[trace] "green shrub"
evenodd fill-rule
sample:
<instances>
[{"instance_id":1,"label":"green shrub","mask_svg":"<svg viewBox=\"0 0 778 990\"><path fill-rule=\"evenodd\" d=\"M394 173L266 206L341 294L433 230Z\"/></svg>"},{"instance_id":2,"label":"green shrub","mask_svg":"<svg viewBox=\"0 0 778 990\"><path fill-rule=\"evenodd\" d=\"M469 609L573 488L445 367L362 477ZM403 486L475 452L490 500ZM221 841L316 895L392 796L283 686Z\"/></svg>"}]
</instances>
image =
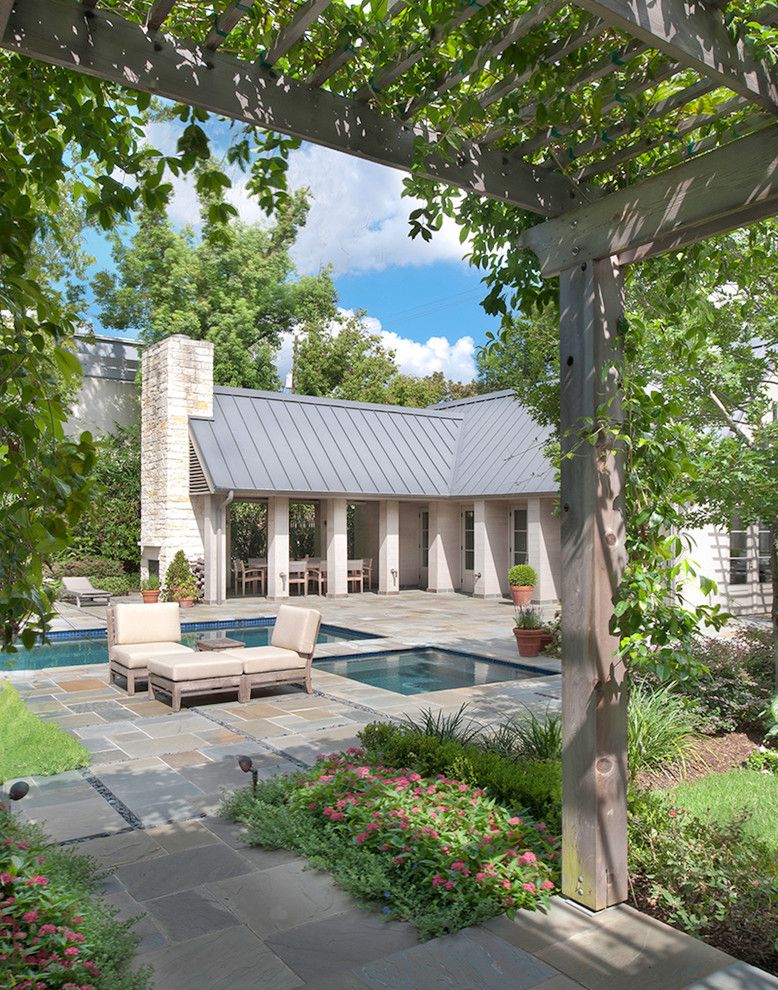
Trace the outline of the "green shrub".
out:
<instances>
[{"instance_id":1,"label":"green shrub","mask_svg":"<svg viewBox=\"0 0 778 990\"><path fill-rule=\"evenodd\" d=\"M695 705L687 699L673 692L672 686L668 686L654 690L637 683L631 688L628 709L628 766L631 779L641 772L655 772L670 768L685 769L689 757L693 754L697 739L696 726L698 718Z\"/></svg>"},{"instance_id":2,"label":"green shrub","mask_svg":"<svg viewBox=\"0 0 778 990\"><path fill-rule=\"evenodd\" d=\"M708 669L709 673L704 679L679 682L674 689L697 704L697 726L699 730L708 733L761 730L763 726L762 713L769 705L774 687L775 671L771 645L771 631L753 628L741 629L733 638L702 638L694 642L694 658ZM652 686L657 683L651 675L639 675L639 680Z\"/></svg>"},{"instance_id":3,"label":"green shrub","mask_svg":"<svg viewBox=\"0 0 778 990\"><path fill-rule=\"evenodd\" d=\"M747 760L745 766L749 769L759 771L769 771L778 775L778 750L761 747L752 751Z\"/></svg>"},{"instance_id":4,"label":"green shrub","mask_svg":"<svg viewBox=\"0 0 778 990\"><path fill-rule=\"evenodd\" d=\"M511 566L508 573L508 581L510 586L518 587L535 586L537 578L536 572L530 565L524 564Z\"/></svg>"},{"instance_id":5,"label":"green shrub","mask_svg":"<svg viewBox=\"0 0 778 990\"><path fill-rule=\"evenodd\" d=\"M160 581L158 575L151 575L141 581L141 589L145 591L154 591L160 589Z\"/></svg>"},{"instance_id":6,"label":"green shrub","mask_svg":"<svg viewBox=\"0 0 778 990\"><path fill-rule=\"evenodd\" d=\"M744 832L742 820L723 825L702 819L674 807L665 795L641 792L632 796L629 807L629 864L632 894L637 907L750 963L778 972L778 955L774 941L778 935L778 890L775 861L767 849Z\"/></svg>"},{"instance_id":7,"label":"green shrub","mask_svg":"<svg viewBox=\"0 0 778 990\"><path fill-rule=\"evenodd\" d=\"M483 736L483 745L485 749L510 757L543 761L562 759L562 723L560 713L548 711L541 717L528 708L526 715L509 719L499 724Z\"/></svg>"},{"instance_id":8,"label":"green shrub","mask_svg":"<svg viewBox=\"0 0 778 990\"><path fill-rule=\"evenodd\" d=\"M197 582L189 562L183 550L178 550L167 569L164 582L164 595L169 600L178 600L182 598L198 598Z\"/></svg>"},{"instance_id":9,"label":"green shrub","mask_svg":"<svg viewBox=\"0 0 778 990\"><path fill-rule=\"evenodd\" d=\"M497 752L485 751L476 744L464 744L454 739L444 740L420 732L386 723L371 723L361 731L360 738L369 756L396 768L408 768L427 776L439 774L454 776L471 785L484 788L493 798L516 810L522 809L543 820L553 832L559 830L561 817L561 767L558 761L516 761Z\"/></svg>"},{"instance_id":10,"label":"green shrub","mask_svg":"<svg viewBox=\"0 0 778 990\"><path fill-rule=\"evenodd\" d=\"M386 915L412 920L422 938L435 937L519 908L532 909L547 902L558 878L559 842L544 825L516 815L458 777L430 776L393 769L368 758L362 750L321 757L309 772L261 783L254 799L247 790L227 802L227 813L251 826L250 840L263 846L289 848L305 854L311 862L328 870L345 889L360 897L381 902Z\"/></svg>"},{"instance_id":11,"label":"green shrub","mask_svg":"<svg viewBox=\"0 0 778 990\"><path fill-rule=\"evenodd\" d=\"M52 575L56 578L69 577L83 577L96 578L119 577L125 574L123 562L102 557L84 557L67 559L54 562L51 566Z\"/></svg>"},{"instance_id":12,"label":"green shrub","mask_svg":"<svg viewBox=\"0 0 778 990\"><path fill-rule=\"evenodd\" d=\"M126 574L121 576L111 577L92 577L91 580L94 587L98 589L106 591L117 596L126 595L138 591L139 587L139 578L137 574Z\"/></svg>"}]
</instances>

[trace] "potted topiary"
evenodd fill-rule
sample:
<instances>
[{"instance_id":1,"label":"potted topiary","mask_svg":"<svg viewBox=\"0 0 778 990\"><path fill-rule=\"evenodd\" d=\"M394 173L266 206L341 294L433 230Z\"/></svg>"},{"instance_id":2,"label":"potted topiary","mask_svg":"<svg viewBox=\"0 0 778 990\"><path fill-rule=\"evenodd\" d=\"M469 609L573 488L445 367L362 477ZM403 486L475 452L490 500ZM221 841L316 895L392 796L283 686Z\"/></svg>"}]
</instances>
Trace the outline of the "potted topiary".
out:
<instances>
[{"instance_id":1,"label":"potted topiary","mask_svg":"<svg viewBox=\"0 0 778 990\"><path fill-rule=\"evenodd\" d=\"M165 577L165 597L169 600L177 601L182 608L192 607L198 596L198 584L183 550L178 550L167 569Z\"/></svg>"},{"instance_id":2,"label":"potted topiary","mask_svg":"<svg viewBox=\"0 0 778 990\"><path fill-rule=\"evenodd\" d=\"M537 610L531 607L518 607L515 616L514 633L516 640L519 654L523 657L534 657L539 654L544 633L544 627L541 617Z\"/></svg>"},{"instance_id":3,"label":"potted topiary","mask_svg":"<svg viewBox=\"0 0 778 990\"><path fill-rule=\"evenodd\" d=\"M517 607L529 605L531 600L537 576L535 570L526 563L512 566L508 573L508 579L514 604Z\"/></svg>"},{"instance_id":4,"label":"potted topiary","mask_svg":"<svg viewBox=\"0 0 778 990\"><path fill-rule=\"evenodd\" d=\"M157 603L161 593L159 577L155 575L152 575L141 582L141 593L144 603L150 604Z\"/></svg>"}]
</instances>

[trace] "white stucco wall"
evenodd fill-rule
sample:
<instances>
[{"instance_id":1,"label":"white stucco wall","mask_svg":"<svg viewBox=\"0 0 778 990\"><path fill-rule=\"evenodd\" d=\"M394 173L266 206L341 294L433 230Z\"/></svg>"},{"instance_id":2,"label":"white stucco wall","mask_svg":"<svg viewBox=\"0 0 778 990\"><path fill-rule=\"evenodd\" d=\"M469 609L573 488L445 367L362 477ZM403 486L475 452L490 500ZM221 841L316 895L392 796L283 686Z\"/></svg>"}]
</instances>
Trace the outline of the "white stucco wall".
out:
<instances>
[{"instance_id":1,"label":"white stucco wall","mask_svg":"<svg viewBox=\"0 0 778 990\"><path fill-rule=\"evenodd\" d=\"M717 593L705 600L716 603L734 614L753 614L769 612L772 602L771 582L759 582L756 561L758 552L756 527L749 527L747 540L748 570L748 581L743 584L729 584L729 564L730 542L729 532L721 527L710 525L705 527L687 531L686 535L693 541L693 547L688 556L697 565L701 574L714 580L717 584ZM692 601L701 601L703 597L695 582L686 584L686 593Z\"/></svg>"},{"instance_id":2,"label":"white stucco wall","mask_svg":"<svg viewBox=\"0 0 778 990\"><path fill-rule=\"evenodd\" d=\"M101 436L115 432L118 427L127 427L137 422L140 414L137 386L132 382L89 376L85 376L82 380L79 393L71 408L71 413L65 425L65 431L68 436L76 437L86 430L96 436Z\"/></svg>"}]
</instances>

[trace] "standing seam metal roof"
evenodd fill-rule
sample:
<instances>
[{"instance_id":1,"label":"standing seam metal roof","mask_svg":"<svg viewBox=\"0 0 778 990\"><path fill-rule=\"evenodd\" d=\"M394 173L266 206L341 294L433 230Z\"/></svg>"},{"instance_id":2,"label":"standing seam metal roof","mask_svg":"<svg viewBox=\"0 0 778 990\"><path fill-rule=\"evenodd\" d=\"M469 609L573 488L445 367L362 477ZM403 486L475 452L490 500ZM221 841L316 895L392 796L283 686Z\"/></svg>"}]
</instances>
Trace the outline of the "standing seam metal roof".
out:
<instances>
[{"instance_id":1,"label":"standing seam metal roof","mask_svg":"<svg viewBox=\"0 0 778 990\"><path fill-rule=\"evenodd\" d=\"M215 387L213 418L190 418L190 437L213 490L271 494L409 497L470 497L553 493L558 489L553 470L543 451L550 431L539 426L509 390L421 409L371 404L290 394Z\"/></svg>"}]
</instances>

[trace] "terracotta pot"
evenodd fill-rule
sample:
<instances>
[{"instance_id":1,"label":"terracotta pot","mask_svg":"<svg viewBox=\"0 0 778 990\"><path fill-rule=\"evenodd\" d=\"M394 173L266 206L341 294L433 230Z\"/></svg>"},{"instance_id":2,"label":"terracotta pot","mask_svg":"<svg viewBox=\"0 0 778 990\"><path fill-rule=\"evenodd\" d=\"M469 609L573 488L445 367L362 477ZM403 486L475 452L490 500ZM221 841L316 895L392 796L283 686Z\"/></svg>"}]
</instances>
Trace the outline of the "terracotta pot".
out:
<instances>
[{"instance_id":1,"label":"terracotta pot","mask_svg":"<svg viewBox=\"0 0 778 990\"><path fill-rule=\"evenodd\" d=\"M541 650L545 649L549 645L552 643L554 638L552 634L544 632L542 632L540 646Z\"/></svg>"},{"instance_id":2,"label":"terracotta pot","mask_svg":"<svg viewBox=\"0 0 778 990\"><path fill-rule=\"evenodd\" d=\"M144 603L151 604L157 603L161 593L161 589L147 590L142 589L141 593Z\"/></svg>"},{"instance_id":3,"label":"terracotta pot","mask_svg":"<svg viewBox=\"0 0 778 990\"><path fill-rule=\"evenodd\" d=\"M526 606L531 603L532 593L534 589L534 586L510 586L511 593L514 605L518 607Z\"/></svg>"},{"instance_id":4,"label":"terracotta pot","mask_svg":"<svg viewBox=\"0 0 778 990\"><path fill-rule=\"evenodd\" d=\"M181 608L192 608L196 599L189 597L187 598L182 598L178 599L178 603Z\"/></svg>"},{"instance_id":5,"label":"terracotta pot","mask_svg":"<svg viewBox=\"0 0 778 990\"><path fill-rule=\"evenodd\" d=\"M519 655L523 657L533 657L538 656L541 646L541 639L544 632L540 629L526 629L514 628L513 631L516 639Z\"/></svg>"}]
</instances>

